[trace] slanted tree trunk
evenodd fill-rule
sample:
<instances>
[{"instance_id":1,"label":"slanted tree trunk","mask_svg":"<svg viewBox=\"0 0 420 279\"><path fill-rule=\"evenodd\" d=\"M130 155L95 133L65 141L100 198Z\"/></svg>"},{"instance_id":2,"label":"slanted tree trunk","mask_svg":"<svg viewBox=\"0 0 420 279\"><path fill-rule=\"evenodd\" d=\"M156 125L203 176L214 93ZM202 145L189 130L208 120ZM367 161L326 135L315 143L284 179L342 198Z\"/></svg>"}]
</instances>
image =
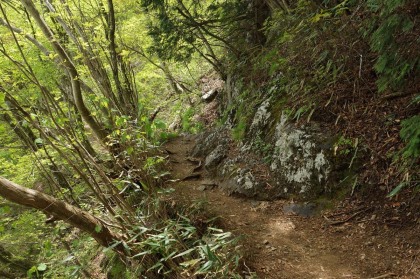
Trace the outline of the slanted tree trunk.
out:
<instances>
[{"instance_id":1,"label":"slanted tree trunk","mask_svg":"<svg viewBox=\"0 0 420 279\"><path fill-rule=\"evenodd\" d=\"M53 197L32 189L26 188L19 185L0 176L0 196L12 202L40 210L49 215L51 215L89 234L101 245L105 247L108 247L116 241L122 241L122 236L114 232L104 223L89 213L69 204L59 200ZM122 245L118 245L113 249L120 254L126 254L129 252L124 249Z\"/></svg>"}]
</instances>

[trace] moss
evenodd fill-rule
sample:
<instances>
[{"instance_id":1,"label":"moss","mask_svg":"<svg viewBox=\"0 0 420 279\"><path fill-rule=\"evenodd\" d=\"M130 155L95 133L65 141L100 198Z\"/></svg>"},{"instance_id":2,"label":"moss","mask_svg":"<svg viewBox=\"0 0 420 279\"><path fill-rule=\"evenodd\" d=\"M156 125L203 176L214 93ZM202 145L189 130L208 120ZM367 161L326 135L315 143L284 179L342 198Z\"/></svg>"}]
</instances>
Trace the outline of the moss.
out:
<instances>
[{"instance_id":1,"label":"moss","mask_svg":"<svg viewBox=\"0 0 420 279\"><path fill-rule=\"evenodd\" d=\"M232 129L232 138L237 141L240 141L244 139L246 131L247 126L246 121L246 117L241 116L239 120L237 125Z\"/></svg>"},{"instance_id":2,"label":"moss","mask_svg":"<svg viewBox=\"0 0 420 279\"><path fill-rule=\"evenodd\" d=\"M265 136L267 138L273 138L275 134L276 126L277 123L280 119L283 113L290 114L290 110L286 108L287 97L285 96L277 99L276 100L271 107L270 110L273 121L269 127Z\"/></svg>"}]
</instances>

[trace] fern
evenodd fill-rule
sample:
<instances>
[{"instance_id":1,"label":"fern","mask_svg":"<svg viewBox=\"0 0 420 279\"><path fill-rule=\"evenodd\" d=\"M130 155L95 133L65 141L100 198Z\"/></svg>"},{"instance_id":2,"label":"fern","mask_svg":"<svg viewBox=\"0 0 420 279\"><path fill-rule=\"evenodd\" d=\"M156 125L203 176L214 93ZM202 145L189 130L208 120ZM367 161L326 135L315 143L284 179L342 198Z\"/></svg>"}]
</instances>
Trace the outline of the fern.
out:
<instances>
[{"instance_id":1,"label":"fern","mask_svg":"<svg viewBox=\"0 0 420 279\"><path fill-rule=\"evenodd\" d=\"M402 128L400 132L401 137L407 144L403 151L403 158L413 158L415 161L420 155L420 115L417 115L402 121Z\"/></svg>"},{"instance_id":2,"label":"fern","mask_svg":"<svg viewBox=\"0 0 420 279\"><path fill-rule=\"evenodd\" d=\"M415 0L390 0L386 1L378 0L368 0L367 5L376 16L373 16L369 26L366 28L371 31L368 33L371 49L378 53L378 58L374 66L375 71L379 74L377 84L379 93L388 89L395 90L400 89L409 75L420 68L419 64L420 62L419 56L413 53L413 46L417 44L415 40L419 36L415 35L414 24L419 15L410 15L411 11L409 7Z\"/></svg>"}]
</instances>

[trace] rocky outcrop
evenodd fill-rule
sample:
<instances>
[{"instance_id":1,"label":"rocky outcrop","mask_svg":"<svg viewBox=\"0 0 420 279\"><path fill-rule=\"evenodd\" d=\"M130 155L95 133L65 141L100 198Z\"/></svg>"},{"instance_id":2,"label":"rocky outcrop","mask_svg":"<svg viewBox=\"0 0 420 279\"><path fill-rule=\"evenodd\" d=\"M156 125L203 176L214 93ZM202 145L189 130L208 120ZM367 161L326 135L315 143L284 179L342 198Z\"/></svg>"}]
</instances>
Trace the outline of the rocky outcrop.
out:
<instances>
[{"instance_id":1,"label":"rocky outcrop","mask_svg":"<svg viewBox=\"0 0 420 279\"><path fill-rule=\"evenodd\" d=\"M227 146L230 141L228 130L224 127L218 127L208 131L207 131L199 135L196 139L196 144L194 149L192 150L191 155L197 157L206 157L219 146ZM224 148L227 150L227 147Z\"/></svg>"},{"instance_id":2,"label":"rocky outcrop","mask_svg":"<svg viewBox=\"0 0 420 279\"><path fill-rule=\"evenodd\" d=\"M271 100L267 99L261 103L254 116L245 138L242 142L235 142L230 138L231 132L228 126L219 127L198 137L197 144L191 155L205 158L205 168L219 180L219 185L230 194L236 194L261 199L271 199L283 197L294 197L300 199L313 199L320 195L331 191L338 182L334 163L336 159L333 155L334 138L314 124L298 127L290 121L285 113L277 114L273 113ZM269 130L273 131L270 136Z\"/></svg>"},{"instance_id":3,"label":"rocky outcrop","mask_svg":"<svg viewBox=\"0 0 420 279\"><path fill-rule=\"evenodd\" d=\"M224 145L220 144L209 154L206 156L205 161L205 168L210 169L216 168L222 161L226 156L227 151L226 150Z\"/></svg>"}]
</instances>

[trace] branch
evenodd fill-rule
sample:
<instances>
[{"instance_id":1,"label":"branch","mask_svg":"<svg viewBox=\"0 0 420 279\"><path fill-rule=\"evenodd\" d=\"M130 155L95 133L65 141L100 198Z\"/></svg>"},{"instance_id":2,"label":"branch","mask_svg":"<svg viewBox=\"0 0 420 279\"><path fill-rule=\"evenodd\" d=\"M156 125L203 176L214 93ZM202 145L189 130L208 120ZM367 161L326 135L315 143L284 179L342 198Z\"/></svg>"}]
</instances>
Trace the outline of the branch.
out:
<instances>
[{"instance_id":1,"label":"branch","mask_svg":"<svg viewBox=\"0 0 420 279\"><path fill-rule=\"evenodd\" d=\"M121 236L113 232L102 222L93 215L74 206L59 200L36 190L23 187L0 176L0 196L12 202L25 206L40 210L49 215L52 215L61 220L88 233L100 244L105 247L108 247L116 241L121 240ZM117 244L116 248L117 252L126 253L124 248Z\"/></svg>"},{"instance_id":2,"label":"branch","mask_svg":"<svg viewBox=\"0 0 420 279\"><path fill-rule=\"evenodd\" d=\"M28 34L25 34L24 37L36 46L44 55L49 56L50 52L44 45L35 39L35 38ZM19 34L23 33L23 30L19 28L13 26L2 18L0 18L0 24L7 27L13 31L14 32Z\"/></svg>"}]
</instances>

